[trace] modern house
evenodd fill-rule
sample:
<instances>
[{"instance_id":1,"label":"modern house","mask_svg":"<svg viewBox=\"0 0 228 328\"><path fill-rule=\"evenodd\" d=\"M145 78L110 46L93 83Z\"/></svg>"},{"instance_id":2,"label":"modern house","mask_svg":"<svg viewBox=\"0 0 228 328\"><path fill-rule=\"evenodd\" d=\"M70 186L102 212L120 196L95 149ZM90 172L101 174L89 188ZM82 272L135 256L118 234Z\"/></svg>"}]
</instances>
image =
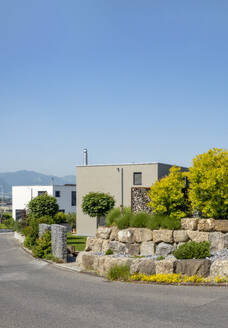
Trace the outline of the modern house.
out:
<instances>
[{"instance_id":1,"label":"modern house","mask_svg":"<svg viewBox=\"0 0 228 328\"><path fill-rule=\"evenodd\" d=\"M146 163L144 164L132 164L110 165L92 165L76 166L77 185L77 233L82 235L95 236L97 225L97 219L89 217L88 215L84 214L81 208L83 197L90 192L101 192L108 193L114 197L116 207L122 206L127 207L131 207L131 187L151 187L156 181L169 174L169 169L173 166L171 165L159 163ZM183 170L187 170L186 168L182 168Z\"/></svg>"},{"instance_id":2,"label":"modern house","mask_svg":"<svg viewBox=\"0 0 228 328\"><path fill-rule=\"evenodd\" d=\"M12 186L12 215L15 220L19 220L23 216L26 211L28 207L27 206L30 200L44 193L46 193L51 196L55 197L58 203L60 211L66 213L76 212L76 185L72 184L67 184L63 185L55 185L37 186L39 185L33 186Z\"/></svg>"}]
</instances>

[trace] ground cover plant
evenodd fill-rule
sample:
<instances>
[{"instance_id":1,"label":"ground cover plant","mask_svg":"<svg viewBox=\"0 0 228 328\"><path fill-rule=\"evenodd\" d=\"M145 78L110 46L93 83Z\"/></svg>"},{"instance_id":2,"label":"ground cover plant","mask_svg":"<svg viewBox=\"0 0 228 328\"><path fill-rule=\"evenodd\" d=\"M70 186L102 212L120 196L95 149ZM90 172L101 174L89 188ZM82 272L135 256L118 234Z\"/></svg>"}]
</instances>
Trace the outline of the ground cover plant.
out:
<instances>
[{"instance_id":1,"label":"ground cover plant","mask_svg":"<svg viewBox=\"0 0 228 328\"><path fill-rule=\"evenodd\" d=\"M178 247L174 252L174 256L178 259L196 259L205 258L209 256L210 256L210 243L205 241L200 242L190 241Z\"/></svg>"},{"instance_id":2,"label":"ground cover plant","mask_svg":"<svg viewBox=\"0 0 228 328\"><path fill-rule=\"evenodd\" d=\"M116 225L120 229L124 229L130 227L144 228L148 228L152 230L159 229L166 229L175 230L180 229L181 225L181 220L179 219L168 216L156 214L150 214L142 212L132 213L130 208L123 208L122 214L119 208L115 208L109 212L106 218L106 225L111 226Z\"/></svg>"},{"instance_id":3,"label":"ground cover plant","mask_svg":"<svg viewBox=\"0 0 228 328\"><path fill-rule=\"evenodd\" d=\"M179 274L160 274L148 275L140 273L136 273L132 275L128 278L132 281L138 281L151 282L162 283L171 284L190 283L207 283L211 282L211 278L206 278L199 276L195 275L191 276L187 276ZM224 279L223 282L225 282Z\"/></svg>"},{"instance_id":4,"label":"ground cover plant","mask_svg":"<svg viewBox=\"0 0 228 328\"><path fill-rule=\"evenodd\" d=\"M106 252L105 255L112 255L113 253L112 249L109 248Z\"/></svg>"},{"instance_id":5,"label":"ground cover plant","mask_svg":"<svg viewBox=\"0 0 228 328\"><path fill-rule=\"evenodd\" d=\"M70 246L74 246L76 251L84 251L86 245L86 241L87 237L81 236L77 236L70 234L72 233L67 233L67 245Z\"/></svg>"}]
</instances>

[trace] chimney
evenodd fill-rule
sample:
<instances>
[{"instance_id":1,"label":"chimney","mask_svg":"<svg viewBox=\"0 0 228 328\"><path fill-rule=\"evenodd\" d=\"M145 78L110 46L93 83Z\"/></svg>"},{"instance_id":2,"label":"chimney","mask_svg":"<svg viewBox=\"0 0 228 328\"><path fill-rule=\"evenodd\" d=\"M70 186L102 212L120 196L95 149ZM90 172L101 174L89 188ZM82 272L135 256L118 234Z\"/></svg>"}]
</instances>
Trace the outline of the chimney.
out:
<instances>
[{"instance_id":1,"label":"chimney","mask_svg":"<svg viewBox=\"0 0 228 328\"><path fill-rule=\"evenodd\" d=\"M87 149L83 149L83 165L86 166L88 165L88 153Z\"/></svg>"}]
</instances>

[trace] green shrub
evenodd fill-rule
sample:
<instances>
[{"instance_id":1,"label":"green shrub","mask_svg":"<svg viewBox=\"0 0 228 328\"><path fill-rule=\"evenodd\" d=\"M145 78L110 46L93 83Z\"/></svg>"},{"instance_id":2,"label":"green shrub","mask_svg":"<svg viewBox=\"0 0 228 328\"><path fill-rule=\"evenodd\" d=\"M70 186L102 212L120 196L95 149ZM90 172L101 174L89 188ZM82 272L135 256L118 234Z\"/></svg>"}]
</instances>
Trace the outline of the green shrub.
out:
<instances>
[{"instance_id":1,"label":"green shrub","mask_svg":"<svg viewBox=\"0 0 228 328\"><path fill-rule=\"evenodd\" d=\"M51 234L49 230L45 231L41 237L37 239L36 244L33 248L32 252L33 256L41 258L45 258L48 256L49 258L52 251L51 246Z\"/></svg>"},{"instance_id":2,"label":"green shrub","mask_svg":"<svg viewBox=\"0 0 228 328\"><path fill-rule=\"evenodd\" d=\"M186 173L181 172L181 168L173 166L170 170L169 175L165 177L160 180L155 182L148 193L148 195L151 201L147 204L153 209L153 213L163 215L170 216L176 218L181 218L187 216L189 209L189 204L187 200L183 191L185 187L185 182L184 178Z\"/></svg>"},{"instance_id":3,"label":"green shrub","mask_svg":"<svg viewBox=\"0 0 228 328\"><path fill-rule=\"evenodd\" d=\"M38 237L39 231L39 224L37 220L32 218L32 220L30 217L29 224L29 225L22 228L22 234L26 237L24 242L24 246L30 249L34 246Z\"/></svg>"},{"instance_id":4,"label":"green shrub","mask_svg":"<svg viewBox=\"0 0 228 328\"><path fill-rule=\"evenodd\" d=\"M113 253L113 252L110 248L106 251L105 255L112 255Z\"/></svg>"},{"instance_id":5,"label":"green shrub","mask_svg":"<svg viewBox=\"0 0 228 328\"><path fill-rule=\"evenodd\" d=\"M6 225L5 226L9 229L13 229L14 227L14 222L15 222L11 215L8 213L4 213L2 219L2 223Z\"/></svg>"},{"instance_id":6,"label":"green shrub","mask_svg":"<svg viewBox=\"0 0 228 328\"><path fill-rule=\"evenodd\" d=\"M147 213L141 212L140 212L136 213L137 214L131 216L130 221L130 226L132 227L136 227L143 228L147 227L149 221L151 217L151 215Z\"/></svg>"},{"instance_id":7,"label":"green shrub","mask_svg":"<svg viewBox=\"0 0 228 328\"><path fill-rule=\"evenodd\" d=\"M129 266L125 265L114 265L113 268L112 266L108 272L107 277L110 280L116 280L127 281L129 278L130 274L130 270Z\"/></svg>"},{"instance_id":8,"label":"green shrub","mask_svg":"<svg viewBox=\"0 0 228 328\"><path fill-rule=\"evenodd\" d=\"M87 214L92 217L100 217L104 216L113 208L115 203L114 199L111 195L103 193L97 192L91 192L89 193L83 197L82 205L82 209L85 214Z\"/></svg>"},{"instance_id":9,"label":"green shrub","mask_svg":"<svg viewBox=\"0 0 228 328\"><path fill-rule=\"evenodd\" d=\"M132 213L127 211L125 211L120 217L116 219L115 223L120 230L127 228L130 226L130 220L132 216Z\"/></svg>"},{"instance_id":10,"label":"green shrub","mask_svg":"<svg viewBox=\"0 0 228 328\"><path fill-rule=\"evenodd\" d=\"M66 222L70 225L72 229L75 229L76 227L76 213L69 213L65 214L66 216Z\"/></svg>"},{"instance_id":11,"label":"green shrub","mask_svg":"<svg viewBox=\"0 0 228 328\"><path fill-rule=\"evenodd\" d=\"M173 230L177 230L181 228L181 221L180 219L172 218L168 216L156 214L152 214L148 219L147 224L147 228L152 229L150 230L166 229Z\"/></svg>"},{"instance_id":12,"label":"green shrub","mask_svg":"<svg viewBox=\"0 0 228 328\"><path fill-rule=\"evenodd\" d=\"M163 256L159 256L156 260L161 261L159 260L164 260L166 258Z\"/></svg>"},{"instance_id":13,"label":"green shrub","mask_svg":"<svg viewBox=\"0 0 228 328\"><path fill-rule=\"evenodd\" d=\"M53 224L57 224L66 223L67 221L66 214L62 212L58 212L53 218Z\"/></svg>"},{"instance_id":14,"label":"green shrub","mask_svg":"<svg viewBox=\"0 0 228 328\"><path fill-rule=\"evenodd\" d=\"M196 243L198 242L190 241L192 242L188 242L178 247L174 252L174 256L178 259L191 259L195 258L196 259L205 258L209 256L210 256L210 246L209 242L204 241L202 242Z\"/></svg>"},{"instance_id":15,"label":"green shrub","mask_svg":"<svg viewBox=\"0 0 228 328\"><path fill-rule=\"evenodd\" d=\"M58 212L59 208L56 198L48 195L47 194L43 194L41 195L36 197L29 202L28 206L30 215L35 218L40 218L44 216L50 216L52 217Z\"/></svg>"},{"instance_id":16,"label":"green shrub","mask_svg":"<svg viewBox=\"0 0 228 328\"><path fill-rule=\"evenodd\" d=\"M205 153L199 155L193 159L193 166L189 170L188 177L190 182L189 195L193 210L200 211L204 217L219 219L228 219L228 152L225 150L214 148Z\"/></svg>"},{"instance_id":17,"label":"green shrub","mask_svg":"<svg viewBox=\"0 0 228 328\"><path fill-rule=\"evenodd\" d=\"M114 208L108 212L108 214L106 216L106 223L108 226L112 226L115 222L121 215L121 212L119 206L118 208Z\"/></svg>"}]
</instances>

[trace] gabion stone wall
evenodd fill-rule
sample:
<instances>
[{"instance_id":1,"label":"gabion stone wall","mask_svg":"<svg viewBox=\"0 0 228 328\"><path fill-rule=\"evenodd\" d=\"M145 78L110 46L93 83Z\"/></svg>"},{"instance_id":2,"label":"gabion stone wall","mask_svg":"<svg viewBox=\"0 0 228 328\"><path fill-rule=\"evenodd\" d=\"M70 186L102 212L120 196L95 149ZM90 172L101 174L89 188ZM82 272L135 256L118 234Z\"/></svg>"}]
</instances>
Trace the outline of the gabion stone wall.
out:
<instances>
[{"instance_id":1,"label":"gabion stone wall","mask_svg":"<svg viewBox=\"0 0 228 328\"><path fill-rule=\"evenodd\" d=\"M52 255L60 259L63 259L66 263L67 261L67 231L66 227L60 225L54 224L52 226L51 224L51 228L52 248Z\"/></svg>"},{"instance_id":2,"label":"gabion stone wall","mask_svg":"<svg viewBox=\"0 0 228 328\"><path fill-rule=\"evenodd\" d=\"M45 224L39 224L39 237L41 237L43 233L47 230L51 231L51 225Z\"/></svg>"},{"instance_id":3,"label":"gabion stone wall","mask_svg":"<svg viewBox=\"0 0 228 328\"><path fill-rule=\"evenodd\" d=\"M152 208L147 205L148 202L150 202L150 199L147 194L150 189L151 188L141 187L132 187L131 192L131 208L133 213L135 212L144 211L142 212L152 213Z\"/></svg>"}]
</instances>

